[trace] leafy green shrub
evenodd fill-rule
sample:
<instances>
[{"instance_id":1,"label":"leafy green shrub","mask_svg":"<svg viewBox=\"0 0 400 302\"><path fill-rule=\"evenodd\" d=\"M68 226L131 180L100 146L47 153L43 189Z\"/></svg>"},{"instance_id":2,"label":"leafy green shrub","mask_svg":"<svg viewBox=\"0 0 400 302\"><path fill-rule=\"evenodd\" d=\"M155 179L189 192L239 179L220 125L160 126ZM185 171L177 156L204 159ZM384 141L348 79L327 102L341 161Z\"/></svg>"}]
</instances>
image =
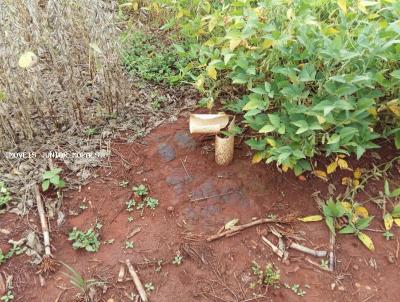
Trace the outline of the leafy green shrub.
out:
<instances>
[{"instance_id":1,"label":"leafy green shrub","mask_svg":"<svg viewBox=\"0 0 400 302\"><path fill-rule=\"evenodd\" d=\"M161 42L151 35L141 32L135 28L130 28L123 34L123 62L128 70L137 76L146 80L161 83L168 83L169 85L173 85L187 78L187 74L186 69L189 62L187 58L189 57L190 53L185 51L182 47L176 47L173 45L160 45Z\"/></svg>"},{"instance_id":2,"label":"leafy green shrub","mask_svg":"<svg viewBox=\"0 0 400 302\"><path fill-rule=\"evenodd\" d=\"M10 200L11 200L11 196L9 191L4 183L0 181L0 208L1 208L6 205L7 205Z\"/></svg>"},{"instance_id":3,"label":"leafy green shrub","mask_svg":"<svg viewBox=\"0 0 400 302\"><path fill-rule=\"evenodd\" d=\"M46 192L49 188L51 184L57 189L61 189L65 187L65 181L61 178L59 174L62 172L62 168L53 168L53 169L49 171L45 171L42 176L42 190Z\"/></svg>"},{"instance_id":4,"label":"leafy green shrub","mask_svg":"<svg viewBox=\"0 0 400 302\"><path fill-rule=\"evenodd\" d=\"M177 28L183 37L198 49L196 60L192 60L191 66L202 71L195 81L196 87L208 97L207 104L212 104L222 85L239 85L244 93L240 99L226 101L226 107L238 114L243 114L244 126L252 129L253 137L246 142L256 153L252 162L275 162L285 170L292 168L296 175L312 168L308 160L320 152L329 155L335 153L348 155L353 153L359 158L369 149L380 147L373 141L382 136L394 136L396 146L400 149L400 102L398 98L400 85L400 67L399 63L400 49L400 2L391 0L376 1L322 0L311 1L305 0L282 1L278 0L225 0L221 1L151 0L151 5L170 17L163 28Z\"/></svg>"},{"instance_id":5,"label":"leafy green shrub","mask_svg":"<svg viewBox=\"0 0 400 302\"><path fill-rule=\"evenodd\" d=\"M74 227L72 231L69 233L69 237L68 240L73 241L72 245L74 249L84 249L89 252L95 252L99 251L100 243L98 239L99 233L95 232L91 227L86 233Z\"/></svg>"}]
</instances>

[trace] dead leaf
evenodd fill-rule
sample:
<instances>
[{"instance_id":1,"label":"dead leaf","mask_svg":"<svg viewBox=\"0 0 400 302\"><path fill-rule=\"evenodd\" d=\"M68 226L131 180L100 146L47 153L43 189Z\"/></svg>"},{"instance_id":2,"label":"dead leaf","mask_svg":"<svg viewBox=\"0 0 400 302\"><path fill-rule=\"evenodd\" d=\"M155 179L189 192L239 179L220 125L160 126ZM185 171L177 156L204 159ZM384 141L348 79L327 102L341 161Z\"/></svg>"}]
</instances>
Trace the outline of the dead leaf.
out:
<instances>
[{"instance_id":1,"label":"dead leaf","mask_svg":"<svg viewBox=\"0 0 400 302\"><path fill-rule=\"evenodd\" d=\"M346 186L348 185L352 185L353 180L349 177L343 177L341 181L342 185L346 185Z\"/></svg>"},{"instance_id":2,"label":"dead leaf","mask_svg":"<svg viewBox=\"0 0 400 302\"><path fill-rule=\"evenodd\" d=\"M343 159L338 159L338 162L337 163L340 168L340 169L344 170L348 170L349 168L347 161Z\"/></svg>"},{"instance_id":3,"label":"dead leaf","mask_svg":"<svg viewBox=\"0 0 400 302\"><path fill-rule=\"evenodd\" d=\"M314 170L312 173L317 177L325 181L328 181L328 178L326 172L319 170Z\"/></svg>"},{"instance_id":4,"label":"dead leaf","mask_svg":"<svg viewBox=\"0 0 400 302\"><path fill-rule=\"evenodd\" d=\"M354 178L356 179L360 179L362 174L361 170L360 168L356 168L354 172L353 173Z\"/></svg>"},{"instance_id":5,"label":"dead leaf","mask_svg":"<svg viewBox=\"0 0 400 302\"><path fill-rule=\"evenodd\" d=\"M225 224L225 230L229 230L233 228L239 221L240 220L236 218L234 219L233 219Z\"/></svg>"},{"instance_id":6,"label":"dead leaf","mask_svg":"<svg viewBox=\"0 0 400 302\"><path fill-rule=\"evenodd\" d=\"M331 174L335 172L337 168L338 164L336 161L334 162L333 162L327 166L327 174Z\"/></svg>"}]
</instances>

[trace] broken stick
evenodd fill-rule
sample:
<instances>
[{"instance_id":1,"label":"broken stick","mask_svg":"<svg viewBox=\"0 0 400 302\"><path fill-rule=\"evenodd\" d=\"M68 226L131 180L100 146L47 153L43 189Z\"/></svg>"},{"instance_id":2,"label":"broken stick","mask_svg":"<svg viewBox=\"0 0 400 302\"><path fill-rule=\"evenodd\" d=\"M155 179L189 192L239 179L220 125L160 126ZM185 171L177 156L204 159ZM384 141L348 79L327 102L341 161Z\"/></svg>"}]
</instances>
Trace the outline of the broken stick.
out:
<instances>
[{"instance_id":1,"label":"broken stick","mask_svg":"<svg viewBox=\"0 0 400 302\"><path fill-rule=\"evenodd\" d=\"M129 259L125 259L127 260L125 261L128 268L130 274L142 301L144 302L148 302L148 298L145 290L138 276L131 263Z\"/></svg>"},{"instance_id":2,"label":"broken stick","mask_svg":"<svg viewBox=\"0 0 400 302\"><path fill-rule=\"evenodd\" d=\"M42 231L44 239L45 253L45 257L52 257L51 253L50 238L48 226L43 204L40 193L39 186L35 184L35 192L38 212L42 229Z\"/></svg>"},{"instance_id":3,"label":"broken stick","mask_svg":"<svg viewBox=\"0 0 400 302\"><path fill-rule=\"evenodd\" d=\"M314 250L296 243L294 242L293 242L288 246L291 248L304 253L317 257L326 257L327 255L327 251L322 251Z\"/></svg>"},{"instance_id":4,"label":"broken stick","mask_svg":"<svg viewBox=\"0 0 400 302\"><path fill-rule=\"evenodd\" d=\"M330 233L330 245L329 262L329 270L332 271L334 270L335 260L334 254L335 238L335 233L334 235L331 231Z\"/></svg>"},{"instance_id":5,"label":"broken stick","mask_svg":"<svg viewBox=\"0 0 400 302\"><path fill-rule=\"evenodd\" d=\"M283 258L284 256L284 252L281 250L271 242L265 237L263 236L261 236L262 239L265 244L271 247L272 251L280 258Z\"/></svg>"},{"instance_id":6,"label":"broken stick","mask_svg":"<svg viewBox=\"0 0 400 302\"><path fill-rule=\"evenodd\" d=\"M242 225L235 226L230 229L211 236L206 239L208 243L209 242L216 240L223 237L229 237L235 235L240 231L248 228L254 226L266 223L276 222L274 223L280 222L285 224L286 220L281 220L269 218L260 218L262 219L255 220L246 224Z\"/></svg>"}]
</instances>

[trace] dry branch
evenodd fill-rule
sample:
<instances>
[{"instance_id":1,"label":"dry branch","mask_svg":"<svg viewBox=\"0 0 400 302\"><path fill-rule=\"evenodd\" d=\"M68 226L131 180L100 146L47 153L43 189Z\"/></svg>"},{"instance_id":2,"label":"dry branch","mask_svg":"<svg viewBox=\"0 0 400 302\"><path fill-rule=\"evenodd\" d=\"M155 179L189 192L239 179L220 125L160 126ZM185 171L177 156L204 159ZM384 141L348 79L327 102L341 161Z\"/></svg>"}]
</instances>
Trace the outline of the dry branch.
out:
<instances>
[{"instance_id":1,"label":"dry branch","mask_svg":"<svg viewBox=\"0 0 400 302\"><path fill-rule=\"evenodd\" d=\"M289 246L291 248L304 253L317 257L326 257L328 252L326 251L320 251L314 250L296 243L292 242Z\"/></svg>"},{"instance_id":2,"label":"dry branch","mask_svg":"<svg viewBox=\"0 0 400 302\"><path fill-rule=\"evenodd\" d=\"M330 233L330 245L329 262L329 270L332 271L334 270L335 257L334 255L335 237L335 233L334 235L331 231Z\"/></svg>"},{"instance_id":3,"label":"dry branch","mask_svg":"<svg viewBox=\"0 0 400 302\"><path fill-rule=\"evenodd\" d=\"M206 239L208 243L209 242L219 239L223 237L229 237L235 235L240 231L254 226L266 223L277 222L283 222L276 219L268 218L260 218L262 219L255 220L249 223L242 225L235 226L230 229L211 236Z\"/></svg>"},{"instance_id":4,"label":"dry branch","mask_svg":"<svg viewBox=\"0 0 400 302\"><path fill-rule=\"evenodd\" d=\"M35 191L37 206L37 208L40 220L43 235L44 239L45 253L45 257L52 257L51 252L50 238L48 226L43 204L40 193L39 186L35 184Z\"/></svg>"},{"instance_id":5,"label":"dry branch","mask_svg":"<svg viewBox=\"0 0 400 302\"><path fill-rule=\"evenodd\" d=\"M271 247L272 250L279 258L283 258L284 256L284 251L281 250L266 238L267 237L261 236L262 239L264 243L270 247Z\"/></svg>"},{"instance_id":6,"label":"dry branch","mask_svg":"<svg viewBox=\"0 0 400 302\"><path fill-rule=\"evenodd\" d=\"M126 259L126 264L128 268L129 272L141 298L142 301L144 302L148 302L148 298L144 288L138 276L131 263L129 259Z\"/></svg>"}]
</instances>

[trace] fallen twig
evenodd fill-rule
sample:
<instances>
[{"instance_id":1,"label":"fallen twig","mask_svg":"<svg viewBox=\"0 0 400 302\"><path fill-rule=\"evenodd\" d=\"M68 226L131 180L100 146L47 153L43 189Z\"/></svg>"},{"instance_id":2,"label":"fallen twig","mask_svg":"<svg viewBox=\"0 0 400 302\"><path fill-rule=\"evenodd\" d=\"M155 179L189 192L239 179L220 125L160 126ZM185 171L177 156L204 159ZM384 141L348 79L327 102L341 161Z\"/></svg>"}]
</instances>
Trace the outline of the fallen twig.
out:
<instances>
[{"instance_id":1,"label":"fallen twig","mask_svg":"<svg viewBox=\"0 0 400 302\"><path fill-rule=\"evenodd\" d=\"M291 242L289 246L291 248L304 253L317 257L326 257L328 253L327 251L320 251L314 250L296 243L295 242Z\"/></svg>"},{"instance_id":2,"label":"fallen twig","mask_svg":"<svg viewBox=\"0 0 400 302\"><path fill-rule=\"evenodd\" d=\"M266 238L267 237L261 236L262 240L266 245L270 246L272 250L279 258L283 258L284 256L284 252L281 250Z\"/></svg>"},{"instance_id":3,"label":"fallen twig","mask_svg":"<svg viewBox=\"0 0 400 302\"><path fill-rule=\"evenodd\" d=\"M127 260L125 262L128 268L129 272L141 298L141 299L143 302L147 302L148 300L148 298L143 286L138 276L131 263L129 259L125 259Z\"/></svg>"},{"instance_id":4,"label":"fallen twig","mask_svg":"<svg viewBox=\"0 0 400 302\"><path fill-rule=\"evenodd\" d=\"M335 258L334 254L335 238L335 233L334 235L331 231L330 233L330 245L329 262L329 270L332 271L334 270Z\"/></svg>"},{"instance_id":5,"label":"fallen twig","mask_svg":"<svg viewBox=\"0 0 400 302\"><path fill-rule=\"evenodd\" d=\"M248 228L254 226L259 225L264 223L279 222L283 223L286 221L270 218L260 218L262 219L255 220L246 224L242 225L235 226L230 229L211 236L206 239L208 243L209 242L219 239L223 237L229 237L235 235L240 231Z\"/></svg>"},{"instance_id":6,"label":"fallen twig","mask_svg":"<svg viewBox=\"0 0 400 302\"><path fill-rule=\"evenodd\" d=\"M137 234L141 231L141 228L139 227L137 227L128 234L127 239L129 239Z\"/></svg>"},{"instance_id":7,"label":"fallen twig","mask_svg":"<svg viewBox=\"0 0 400 302\"><path fill-rule=\"evenodd\" d=\"M312 265L316 266L317 267L322 270L329 272L330 272L330 269L326 267L320 265L307 257L306 256L305 260Z\"/></svg>"},{"instance_id":8,"label":"fallen twig","mask_svg":"<svg viewBox=\"0 0 400 302\"><path fill-rule=\"evenodd\" d=\"M185 171L187 176L188 176L189 179L193 179L192 178L188 172L185 165L183 160L181 158L180 160ZM186 162L186 159L185 160Z\"/></svg>"},{"instance_id":9,"label":"fallen twig","mask_svg":"<svg viewBox=\"0 0 400 302\"><path fill-rule=\"evenodd\" d=\"M239 191L230 191L232 192L227 192L222 194L218 194L205 197L194 199L189 200L192 202L194 202L206 200L212 198L220 197L236 193L239 193Z\"/></svg>"},{"instance_id":10,"label":"fallen twig","mask_svg":"<svg viewBox=\"0 0 400 302\"><path fill-rule=\"evenodd\" d=\"M35 193L37 205L37 208L40 220L42 230L45 249L45 254L43 260L41 264L41 268L40 272L46 273L55 271L57 266L57 262L52 259L50 240L49 230L43 204L40 193L39 186L35 184Z\"/></svg>"},{"instance_id":11,"label":"fallen twig","mask_svg":"<svg viewBox=\"0 0 400 302\"><path fill-rule=\"evenodd\" d=\"M118 276L117 282L122 282L124 281L125 273L125 267L126 266L122 265L121 264Z\"/></svg>"}]
</instances>

